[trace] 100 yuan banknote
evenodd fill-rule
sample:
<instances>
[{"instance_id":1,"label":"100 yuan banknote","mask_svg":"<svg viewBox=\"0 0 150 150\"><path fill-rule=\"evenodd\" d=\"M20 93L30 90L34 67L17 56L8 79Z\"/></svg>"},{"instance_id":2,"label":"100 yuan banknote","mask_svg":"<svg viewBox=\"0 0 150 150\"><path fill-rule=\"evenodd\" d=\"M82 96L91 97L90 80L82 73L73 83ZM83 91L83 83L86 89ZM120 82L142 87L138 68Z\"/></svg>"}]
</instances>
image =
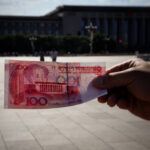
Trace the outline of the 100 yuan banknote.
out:
<instances>
[{"instance_id":1,"label":"100 yuan banknote","mask_svg":"<svg viewBox=\"0 0 150 150\"><path fill-rule=\"evenodd\" d=\"M68 106L83 103L103 95L107 94L107 90L99 90L93 87L91 82L94 78L98 76L102 76L105 72L105 63L62 63L44 62L24 61L10 60L6 60L5 65L5 97L4 102L5 108L20 108L24 109L51 108Z\"/></svg>"}]
</instances>

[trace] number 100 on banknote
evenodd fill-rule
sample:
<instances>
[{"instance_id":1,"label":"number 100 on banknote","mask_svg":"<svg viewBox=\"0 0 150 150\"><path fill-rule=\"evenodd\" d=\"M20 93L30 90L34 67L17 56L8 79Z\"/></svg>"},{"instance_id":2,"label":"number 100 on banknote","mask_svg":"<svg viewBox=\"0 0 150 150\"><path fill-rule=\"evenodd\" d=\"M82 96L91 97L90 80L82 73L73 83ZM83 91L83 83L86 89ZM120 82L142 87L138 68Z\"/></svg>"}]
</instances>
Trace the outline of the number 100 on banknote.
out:
<instances>
[{"instance_id":1,"label":"number 100 on banknote","mask_svg":"<svg viewBox=\"0 0 150 150\"><path fill-rule=\"evenodd\" d=\"M52 108L70 106L83 103L93 99L107 94L107 90L99 90L93 87L92 82L93 79L99 76L100 78L105 72L105 63L61 63L45 62L27 61L9 60L5 60L5 79L4 104L5 108L32 109Z\"/></svg>"}]
</instances>

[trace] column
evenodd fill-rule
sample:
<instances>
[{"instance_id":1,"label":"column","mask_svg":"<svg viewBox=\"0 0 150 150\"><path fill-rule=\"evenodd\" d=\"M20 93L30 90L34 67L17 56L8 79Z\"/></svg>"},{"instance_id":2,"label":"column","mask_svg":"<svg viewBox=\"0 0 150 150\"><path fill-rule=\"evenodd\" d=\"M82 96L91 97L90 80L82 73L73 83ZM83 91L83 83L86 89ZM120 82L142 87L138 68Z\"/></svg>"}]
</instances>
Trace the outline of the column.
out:
<instances>
[{"instance_id":1,"label":"column","mask_svg":"<svg viewBox=\"0 0 150 150\"><path fill-rule=\"evenodd\" d=\"M120 18L118 19L117 20L117 41L122 40L123 40L122 33L122 19Z\"/></svg>"},{"instance_id":2,"label":"column","mask_svg":"<svg viewBox=\"0 0 150 150\"><path fill-rule=\"evenodd\" d=\"M97 32L101 33L100 32L100 19L98 19L96 20L97 28Z\"/></svg>"},{"instance_id":3,"label":"column","mask_svg":"<svg viewBox=\"0 0 150 150\"><path fill-rule=\"evenodd\" d=\"M148 24L148 19L146 19L145 22L145 45L147 50L148 48L149 43L148 45L149 40L148 42L149 37L149 33Z\"/></svg>"},{"instance_id":4,"label":"column","mask_svg":"<svg viewBox=\"0 0 150 150\"><path fill-rule=\"evenodd\" d=\"M88 25L90 25L91 21L90 17L89 19L88 17Z\"/></svg>"},{"instance_id":5,"label":"column","mask_svg":"<svg viewBox=\"0 0 150 150\"><path fill-rule=\"evenodd\" d=\"M86 29L85 30L85 26L89 25L88 24L88 18L82 18L81 23L81 34L83 35L87 35L88 33Z\"/></svg>"},{"instance_id":6,"label":"column","mask_svg":"<svg viewBox=\"0 0 150 150\"><path fill-rule=\"evenodd\" d=\"M106 21L108 21L108 35L111 36L111 19L110 18Z\"/></svg>"},{"instance_id":7,"label":"column","mask_svg":"<svg viewBox=\"0 0 150 150\"><path fill-rule=\"evenodd\" d=\"M118 26L117 21L114 17L112 22L113 26L112 33L113 31L112 36L116 41L117 39L117 24Z\"/></svg>"},{"instance_id":8,"label":"column","mask_svg":"<svg viewBox=\"0 0 150 150\"><path fill-rule=\"evenodd\" d=\"M141 41L143 41L142 38L142 19L140 18L141 19L137 19L137 42L138 48L140 48L141 50L143 42Z\"/></svg>"},{"instance_id":9,"label":"column","mask_svg":"<svg viewBox=\"0 0 150 150\"><path fill-rule=\"evenodd\" d=\"M143 50L145 46L145 18L142 18L141 21L141 43Z\"/></svg>"},{"instance_id":10,"label":"column","mask_svg":"<svg viewBox=\"0 0 150 150\"><path fill-rule=\"evenodd\" d=\"M104 18L104 34L107 35L108 35L108 19L106 18Z\"/></svg>"},{"instance_id":11,"label":"column","mask_svg":"<svg viewBox=\"0 0 150 150\"><path fill-rule=\"evenodd\" d=\"M104 34L104 18L100 18L99 20L100 24L99 29L101 34Z\"/></svg>"},{"instance_id":12,"label":"column","mask_svg":"<svg viewBox=\"0 0 150 150\"><path fill-rule=\"evenodd\" d=\"M122 23L122 39L124 42L128 42L128 21L127 20L123 20Z\"/></svg>"},{"instance_id":13,"label":"column","mask_svg":"<svg viewBox=\"0 0 150 150\"><path fill-rule=\"evenodd\" d=\"M113 19L111 18L109 19L108 20L108 35L112 37L113 37Z\"/></svg>"},{"instance_id":14,"label":"column","mask_svg":"<svg viewBox=\"0 0 150 150\"><path fill-rule=\"evenodd\" d=\"M129 19L128 20L128 48L135 49L137 42L137 23L135 18L131 18Z\"/></svg>"},{"instance_id":15,"label":"column","mask_svg":"<svg viewBox=\"0 0 150 150\"><path fill-rule=\"evenodd\" d=\"M97 27L96 32L99 32L99 28L100 24L99 20L96 18L96 25Z\"/></svg>"},{"instance_id":16,"label":"column","mask_svg":"<svg viewBox=\"0 0 150 150\"><path fill-rule=\"evenodd\" d=\"M133 30L132 32L133 28L133 21L130 17L130 19L128 19L128 48L131 48L132 50L133 46Z\"/></svg>"},{"instance_id":17,"label":"column","mask_svg":"<svg viewBox=\"0 0 150 150\"><path fill-rule=\"evenodd\" d=\"M133 23L132 27L133 37L132 38L133 42L133 46L136 47L137 45L137 35L138 37L137 30L137 19L133 19Z\"/></svg>"},{"instance_id":18,"label":"column","mask_svg":"<svg viewBox=\"0 0 150 150\"><path fill-rule=\"evenodd\" d=\"M150 19L148 19L148 47L150 50Z\"/></svg>"},{"instance_id":19,"label":"column","mask_svg":"<svg viewBox=\"0 0 150 150\"><path fill-rule=\"evenodd\" d=\"M148 17L146 20L146 35L148 36L146 36L147 50L150 50L150 19Z\"/></svg>"}]
</instances>

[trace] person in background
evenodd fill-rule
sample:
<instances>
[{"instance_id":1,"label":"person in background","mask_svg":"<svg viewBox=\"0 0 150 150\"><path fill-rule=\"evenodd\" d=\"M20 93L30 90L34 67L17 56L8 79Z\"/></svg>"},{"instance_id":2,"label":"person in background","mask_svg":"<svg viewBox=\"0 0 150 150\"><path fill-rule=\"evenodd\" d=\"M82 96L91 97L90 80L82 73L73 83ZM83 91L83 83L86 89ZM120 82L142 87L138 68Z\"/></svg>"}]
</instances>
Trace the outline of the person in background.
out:
<instances>
[{"instance_id":1,"label":"person in background","mask_svg":"<svg viewBox=\"0 0 150 150\"><path fill-rule=\"evenodd\" d=\"M40 61L44 61L44 52L42 51L40 51Z\"/></svg>"},{"instance_id":2,"label":"person in background","mask_svg":"<svg viewBox=\"0 0 150 150\"><path fill-rule=\"evenodd\" d=\"M98 98L99 103L107 103L110 107L114 107L116 104L119 108L128 110L135 115L140 117L144 119L150 120L150 63L146 62L141 59L133 59L119 65L117 65L108 70L107 69L106 75L105 75L101 77L97 77L93 82L93 86L94 86L99 89L108 89L108 95Z\"/></svg>"},{"instance_id":3,"label":"person in background","mask_svg":"<svg viewBox=\"0 0 150 150\"><path fill-rule=\"evenodd\" d=\"M56 62L58 52L56 50L52 50L50 53L51 57L53 62Z\"/></svg>"}]
</instances>

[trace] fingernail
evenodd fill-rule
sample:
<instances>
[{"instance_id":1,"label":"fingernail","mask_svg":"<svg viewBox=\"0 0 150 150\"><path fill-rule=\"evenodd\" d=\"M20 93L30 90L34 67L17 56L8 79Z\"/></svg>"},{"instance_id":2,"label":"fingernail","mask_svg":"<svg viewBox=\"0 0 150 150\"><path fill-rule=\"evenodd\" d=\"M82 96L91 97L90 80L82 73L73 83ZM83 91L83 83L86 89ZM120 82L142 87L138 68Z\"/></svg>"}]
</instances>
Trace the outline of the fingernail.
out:
<instances>
[{"instance_id":1,"label":"fingernail","mask_svg":"<svg viewBox=\"0 0 150 150\"><path fill-rule=\"evenodd\" d=\"M103 84L103 78L107 75L102 75L104 76L99 77L95 79L94 78L93 85L94 87L98 88L102 88Z\"/></svg>"}]
</instances>

